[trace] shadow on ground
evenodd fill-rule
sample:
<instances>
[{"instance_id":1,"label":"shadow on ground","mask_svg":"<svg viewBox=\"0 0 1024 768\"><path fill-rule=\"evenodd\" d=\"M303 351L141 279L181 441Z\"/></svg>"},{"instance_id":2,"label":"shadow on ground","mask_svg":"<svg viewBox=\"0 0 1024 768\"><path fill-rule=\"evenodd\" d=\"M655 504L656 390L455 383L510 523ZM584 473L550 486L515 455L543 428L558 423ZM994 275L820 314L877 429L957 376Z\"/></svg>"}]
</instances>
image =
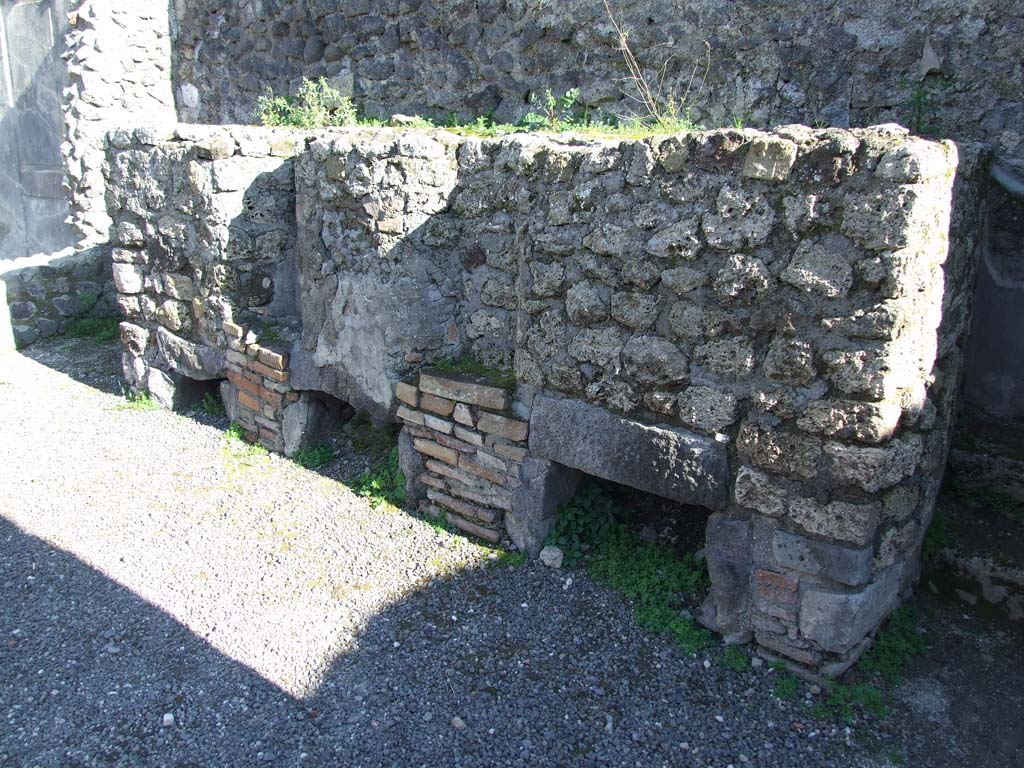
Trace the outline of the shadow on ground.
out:
<instances>
[{"instance_id":1,"label":"shadow on ground","mask_svg":"<svg viewBox=\"0 0 1024 768\"><path fill-rule=\"evenodd\" d=\"M719 664L717 649L707 655L711 668L633 625L629 605L580 574L551 571L540 566L456 568L428 581L412 582L399 600L381 606L331 660L317 687L305 697L292 695L222 652L163 610L115 582L104 571L113 564L88 563L15 526L0 514L0 766L311 766L530 765L739 765L743 754L752 766L1020 766L1024 738L1022 627L925 595L917 599L930 646L892 692L893 711L887 722L857 722L851 737L839 725L815 722L808 715L811 692L802 685L795 702L779 702L772 695L772 676L762 671L733 672ZM33 359L107 392L112 351L62 341L28 351ZM245 581L256 574L232 573L227 578Z\"/></svg>"}]
</instances>

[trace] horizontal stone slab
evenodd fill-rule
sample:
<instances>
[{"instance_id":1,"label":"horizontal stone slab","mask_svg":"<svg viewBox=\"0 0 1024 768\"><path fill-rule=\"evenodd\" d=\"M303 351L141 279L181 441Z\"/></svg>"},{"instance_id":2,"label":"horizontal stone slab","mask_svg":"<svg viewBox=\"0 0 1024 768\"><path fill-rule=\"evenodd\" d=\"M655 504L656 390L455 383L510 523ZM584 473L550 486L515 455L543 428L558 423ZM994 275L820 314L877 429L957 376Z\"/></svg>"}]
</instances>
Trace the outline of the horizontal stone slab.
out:
<instances>
[{"instance_id":1,"label":"horizontal stone slab","mask_svg":"<svg viewBox=\"0 0 1024 768\"><path fill-rule=\"evenodd\" d=\"M435 371L422 371L420 375L419 388L421 392L454 401L499 411L507 409L511 400L509 391L483 384L469 377L455 374L442 374Z\"/></svg>"},{"instance_id":2,"label":"horizontal stone slab","mask_svg":"<svg viewBox=\"0 0 1024 768\"><path fill-rule=\"evenodd\" d=\"M681 502L719 510L726 505L728 491L728 460L725 444L674 426L644 424L578 400L560 399L542 395L535 400L530 425L529 447L532 455L578 469L586 473Z\"/></svg>"},{"instance_id":3,"label":"horizontal stone slab","mask_svg":"<svg viewBox=\"0 0 1024 768\"><path fill-rule=\"evenodd\" d=\"M851 548L807 538L780 529L775 532L772 545L775 558L781 566L811 575L824 577L846 585L855 586L867 583L870 577L873 554L873 547Z\"/></svg>"}]
</instances>

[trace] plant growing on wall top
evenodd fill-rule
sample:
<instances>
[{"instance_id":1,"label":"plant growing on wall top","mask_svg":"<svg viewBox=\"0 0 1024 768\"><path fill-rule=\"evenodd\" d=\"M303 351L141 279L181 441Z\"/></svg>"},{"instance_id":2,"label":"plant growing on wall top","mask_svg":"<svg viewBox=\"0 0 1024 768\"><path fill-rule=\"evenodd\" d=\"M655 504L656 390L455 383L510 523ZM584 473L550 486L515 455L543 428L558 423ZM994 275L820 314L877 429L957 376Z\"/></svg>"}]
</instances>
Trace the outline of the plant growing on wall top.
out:
<instances>
[{"instance_id":1,"label":"plant growing on wall top","mask_svg":"<svg viewBox=\"0 0 1024 768\"><path fill-rule=\"evenodd\" d=\"M641 122L662 129L674 129L689 130L694 127L690 115L689 100L702 90L710 70L711 49L708 40L703 41L705 57L694 64L682 96L666 89L666 74L673 57L669 57L662 66L656 80L649 76L629 45L627 32L616 17L609 0L603 0L606 12L616 34L618 45L629 74L625 79L628 89L624 95L640 104L642 109Z\"/></svg>"},{"instance_id":2,"label":"plant growing on wall top","mask_svg":"<svg viewBox=\"0 0 1024 768\"><path fill-rule=\"evenodd\" d=\"M294 98L275 96L270 90L258 99L255 115L264 126L286 126L307 129L354 125L357 118L356 108L350 98L343 96L324 79L314 80L304 79Z\"/></svg>"}]
</instances>

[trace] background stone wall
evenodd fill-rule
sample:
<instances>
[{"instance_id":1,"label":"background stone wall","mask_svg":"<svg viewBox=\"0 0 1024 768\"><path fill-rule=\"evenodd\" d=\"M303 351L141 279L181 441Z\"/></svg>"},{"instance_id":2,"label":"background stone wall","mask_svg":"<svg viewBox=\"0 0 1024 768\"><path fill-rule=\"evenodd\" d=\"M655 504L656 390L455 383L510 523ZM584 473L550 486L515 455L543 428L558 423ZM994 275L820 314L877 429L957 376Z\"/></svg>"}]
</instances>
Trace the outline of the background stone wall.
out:
<instances>
[{"instance_id":1,"label":"background stone wall","mask_svg":"<svg viewBox=\"0 0 1024 768\"><path fill-rule=\"evenodd\" d=\"M203 394L194 382L215 381L249 370L256 391L249 396L261 398L261 388L272 393L281 383L272 376L269 387L258 374L259 336L280 342L289 335L288 317L295 312L294 277L295 201L292 158L298 137L264 129L222 129L180 125L160 132L145 128L111 132L106 170L107 206L113 224L113 278L118 291L118 305L127 322L121 325L126 348L123 363L125 382L136 391L146 391L169 407ZM250 419L252 435L258 436L257 418L270 419L258 405ZM238 389L228 391L227 404L236 403ZM276 437L280 436L280 413L275 413ZM253 366L248 365L246 355L251 352ZM275 371L285 363L275 359Z\"/></svg>"},{"instance_id":2,"label":"background stone wall","mask_svg":"<svg viewBox=\"0 0 1024 768\"><path fill-rule=\"evenodd\" d=\"M656 83L664 69L665 92L684 93L695 66L703 72L704 39L711 45L711 68L705 87L691 98L694 118L711 128L732 125L735 118L757 128L795 122L843 127L896 121L914 128L917 122L937 136L993 142L1004 157L1023 161L1024 2L1020 0L916 0L904 4L878 0L819 0L727 2L720 0L613 0L612 5L629 30L631 47ZM516 120L528 110L531 96L549 87L557 93L579 86L586 104L620 114L635 109L615 35L600 0L250 0L230 4L217 0L175 0L175 68L179 111L184 120L220 123L250 121L256 97L268 86L284 94L302 77L330 76L370 114L415 113L442 117L451 110L465 117L493 113L500 120ZM922 115L915 117L914 99L925 102Z\"/></svg>"},{"instance_id":3,"label":"background stone wall","mask_svg":"<svg viewBox=\"0 0 1024 768\"><path fill-rule=\"evenodd\" d=\"M63 101L65 140L61 147L69 190L72 224L85 245L108 242L109 218L106 213L102 167L104 156L104 136L109 129L131 125L175 122L177 118L173 98L168 7L165 3L124 3L117 0L81 0L71 15L64 55L69 83Z\"/></svg>"},{"instance_id":4,"label":"background stone wall","mask_svg":"<svg viewBox=\"0 0 1024 768\"><path fill-rule=\"evenodd\" d=\"M63 139L61 104L68 77L60 57L64 50L63 39L68 27L68 0L44 0L29 3L16 0L0 0L0 115L0 262L58 251L73 243L72 233L65 222L68 212L60 147Z\"/></svg>"},{"instance_id":5,"label":"background stone wall","mask_svg":"<svg viewBox=\"0 0 1024 768\"><path fill-rule=\"evenodd\" d=\"M125 314L126 378L171 403L183 384L226 377L247 393L254 435L275 449L288 444L289 412L304 425L313 397L327 394L387 419L395 415L402 383L418 381L417 411L402 411L422 458L438 465L415 474L434 481L432 502L458 486L440 468L471 466L492 486L470 516L486 526L510 520L536 544L551 509L525 520L520 492L541 499L553 462L710 508L707 554L714 584L706 619L724 633L753 634L768 651L835 673L854 661L869 634L911 582L942 474L961 372L979 241L978 149L911 138L900 128L814 130L793 125L770 132L727 130L629 141L525 135L486 140L440 132L353 129L305 134L275 130L178 126L173 132L117 131L110 134L108 204L117 232L114 274ZM516 370L516 397L457 422L446 418L464 400L425 389L420 370L441 358L464 354ZM523 442L528 452L488 480L478 453L493 436ZM621 473L622 459L599 443L650 456L655 473Z\"/></svg>"}]
</instances>

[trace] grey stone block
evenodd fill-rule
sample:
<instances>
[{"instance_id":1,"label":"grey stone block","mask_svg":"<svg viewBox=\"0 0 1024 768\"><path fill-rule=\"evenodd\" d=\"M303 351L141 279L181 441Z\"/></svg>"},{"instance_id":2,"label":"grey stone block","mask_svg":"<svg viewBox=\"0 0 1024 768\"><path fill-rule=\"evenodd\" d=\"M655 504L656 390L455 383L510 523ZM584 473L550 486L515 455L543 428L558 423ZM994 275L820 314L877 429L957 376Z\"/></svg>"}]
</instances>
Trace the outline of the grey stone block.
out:
<instances>
[{"instance_id":1,"label":"grey stone block","mask_svg":"<svg viewBox=\"0 0 1024 768\"><path fill-rule=\"evenodd\" d=\"M721 509L727 501L728 485L728 460L725 446L711 439L674 426L643 424L577 400L539 396L535 401L530 424L530 450L533 455L557 461L593 475L668 498L713 509Z\"/></svg>"},{"instance_id":2,"label":"grey stone block","mask_svg":"<svg viewBox=\"0 0 1024 768\"><path fill-rule=\"evenodd\" d=\"M538 556L545 540L555 523L557 509L572 497L581 478L581 474L576 470L551 461L528 457L523 462L521 470L522 485L513 492L511 510L505 514L505 526L509 536L519 549L528 553L532 557Z\"/></svg>"},{"instance_id":3,"label":"grey stone block","mask_svg":"<svg viewBox=\"0 0 1024 768\"><path fill-rule=\"evenodd\" d=\"M895 605L898 598L902 565L896 565L881 574L861 591L852 593L843 593L820 587L804 587L802 597L799 618L799 626L802 637L813 642L826 651L834 653L845 653L863 640L882 620Z\"/></svg>"},{"instance_id":4,"label":"grey stone block","mask_svg":"<svg viewBox=\"0 0 1024 768\"><path fill-rule=\"evenodd\" d=\"M810 575L824 577L846 585L855 586L867 583L871 574L872 550L870 546L856 549L814 540L782 530L776 530L772 545L773 555L779 565Z\"/></svg>"},{"instance_id":5,"label":"grey stone block","mask_svg":"<svg viewBox=\"0 0 1024 768\"><path fill-rule=\"evenodd\" d=\"M225 362L223 351L204 345L188 341L177 336L162 327L158 327L156 334L157 342L161 357L170 369L188 378L202 380L222 378L226 375Z\"/></svg>"},{"instance_id":6,"label":"grey stone block","mask_svg":"<svg viewBox=\"0 0 1024 768\"><path fill-rule=\"evenodd\" d=\"M426 487L418 478L426 469L423 455L416 451L406 428L400 431L398 440L399 458L399 466L406 479L406 506L416 508L422 500L426 498Z\"/></svg>"},{"instance_id":7,"label":"grey stone block","mask_svg":"<svg viewBox=\"0 0 1024 768\"><path fill-rule=\"evenodd\" d=\"M750 578L752 569L751 528L748 521L725 517L721 514L714 514L709 518L706 529L706 544L705 553L712 584L709 597L714 609L714 629L724 634L740 632L748 628L746 624L750 590Z\"/></svg>"}]
</instances>

